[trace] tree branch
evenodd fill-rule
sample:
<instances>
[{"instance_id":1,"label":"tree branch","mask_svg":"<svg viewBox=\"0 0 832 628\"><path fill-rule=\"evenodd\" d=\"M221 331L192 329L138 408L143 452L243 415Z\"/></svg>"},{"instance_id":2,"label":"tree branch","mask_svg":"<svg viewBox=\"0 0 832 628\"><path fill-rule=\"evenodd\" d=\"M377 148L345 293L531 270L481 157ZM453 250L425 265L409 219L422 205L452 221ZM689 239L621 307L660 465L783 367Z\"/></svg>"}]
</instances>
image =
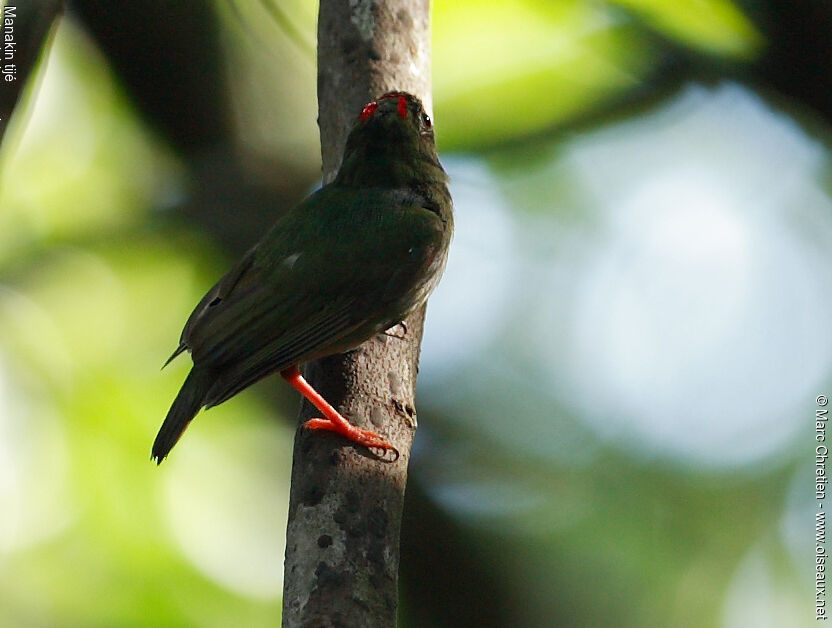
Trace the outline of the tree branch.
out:
<instances>
[{"instance_id":1,"label":"tree branch","mask_svg":"<svg viewBox=\"0 0 832 628\"><path fill-rule=\"evenodd\" d=\"M286 550L283 619L284 627L315 626L394 626L396 620L400 525L407 470L415 424L414 392L424 307L408 318L403 339L380 334L348 354L332 356L308 365L306 374L311 383L340 411L358 425L376 430L396 447L401 455L395 463L381 461L333 435L299 430L295 439ZM430 112L430 55L429 0L321 0L318 27L318 92L324 180L329 182L337 171L347 134L363 104L390 90L404 90L419 96ZM300 414L301 422L313 416L314 409L305 401Z\"/></svg>"}]
</instances>

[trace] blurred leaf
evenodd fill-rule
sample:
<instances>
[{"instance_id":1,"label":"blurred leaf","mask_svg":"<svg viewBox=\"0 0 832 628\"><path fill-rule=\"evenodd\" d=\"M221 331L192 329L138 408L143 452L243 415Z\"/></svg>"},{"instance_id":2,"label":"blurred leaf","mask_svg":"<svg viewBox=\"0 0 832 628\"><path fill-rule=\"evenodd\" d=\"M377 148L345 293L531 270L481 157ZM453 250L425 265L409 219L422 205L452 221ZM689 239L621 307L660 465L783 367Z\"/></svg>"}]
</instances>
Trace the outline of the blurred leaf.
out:
<instances>
[{"instance_id":1,"label":"blurred leaf","mask_svg":"<svg viewBox=\"0 0 832 628\"><path fill-rule=\"evenodd\" d=\"M486 4L466 1L436 4L434 25L434 86L437 104L438 138L443 148L484 145L531 133L578 114L601 100L637 84L653 64L647 44L639 38L633 26L616 19L614 13L603 5L576 0L554 3L533 3L520 0Z\"/></svg>"},{"instance_id":2,"label":"blurred leaf","mask_svg":"<svg viewBox=\"0 0 832 628\"><path fill-rule=\"evenodd\" d=\"M611 4L624 7L642 18L655 29L689 47L709 53L744 60L752 59L759 51L763 43L762 37L751 22L735 4L729 0L606 0Z\"/></svg>"},{"instance_id":3,"label":"blurred leaf","mask_svg":"<svg viewBox=\"0 0 832 628\"><path fill-rule=\"evenodd\" d=\"M19 135L19 145L13 155L4 150L0 181L0 262L22 255L39 247L74 237L89 239L108 230L137 222L142 208L166 195L172 195L183 177L175 162L131 115L128 103L88 41L67 21L63 21L56 34L54 48L27 128L14 128Z\"/></svg>"},{"instance_id":4,"label":"blurred leaf","mask_svg":"<svg viewBox=\"0 0 832 628\"><path fill-rule=\"evenodd\" d=\"M52 27L63 9L63 0L30 0L21 4L7 2L3 2L3 34L11 36L11 48L4 46L2 60L3 73L0 81L0 140L2 140L10 118L21 95L34 71L42 50L46 49Z\"/></svg>"}]
</instances>

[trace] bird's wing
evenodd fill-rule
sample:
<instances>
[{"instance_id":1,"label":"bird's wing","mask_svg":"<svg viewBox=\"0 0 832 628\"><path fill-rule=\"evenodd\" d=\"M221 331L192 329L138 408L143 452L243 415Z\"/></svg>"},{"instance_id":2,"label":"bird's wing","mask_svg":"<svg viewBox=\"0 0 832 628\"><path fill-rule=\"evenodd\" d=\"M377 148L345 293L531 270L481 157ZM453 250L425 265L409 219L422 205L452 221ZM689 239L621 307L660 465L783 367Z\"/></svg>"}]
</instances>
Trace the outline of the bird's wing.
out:
<instances>
[{"instance_id":1,"label":"bird's wing","mask_svg":"<svg viewBox=\"0 0 832 628\"><path fill-rule=\"evenodd\" d=\"M354 313L350 305L344 301L339 308L331 308L307 319L302 324L256 349L241 360L228 365L219 372L206 397L206 406L210 407L223 402L267 375L315 357L334 352L333 348L340 340L350 336L355 329L361 326L361 322L356 323ZM350 347L344 345L343 350Z\"/></svg>"},{"instance_id":2,"label":"bird's wing","mask_svg":"<svg viewBox=\"0 0 832 628\"><path fill-rule=\"evenodd\" d=\"M190 338L194 328L199 326L201 322L211 318L212 310L223 301L235 287L239 280L251 266L255 258L256 248L253 248L225 275L207 292L194 309L188 319L181 334L179 344L173 354L168 358L163 367L166 366L186 349L191 350Z\"/></svg>"},{"instance_id":3,"label":"bird's wing","mask_svg":"<svg viewBox=\"0 0 832 628\"><path fill-rule=\"evenodd\" d=\"M375 207L373 198L350 198L327 198L293 212L207 294L190 318L183 333L182 343L191 350L195 364L213 369L217 377L205 400L207 406L218 404L270 373L307 360L353 347L380 329L398 322L402 307L395 303L413 281L402 275L418 275L427 230L431 239L436 228L428 211L409 207L381 207L358 229L332 225L351 213ZM385 225L392 210L400 211L403 215ZM331 214L315 211L322 204ZM415 222L408 218L417 209ZM390 197L382 195L379 204ZM424 227L426 213L429 227Z\"/></svg>"},{"instance_id":4,"label":"bird's wing","mask_svg":"<svg viewBox=\"0 0 832 628\"><path fill-rule=\"evenodd\" d=\"M205 307L190 329L186 341L196 365L211 367L215 373L215 380L205 399L206 406L216 405L268 374L307 359L351 332L361 321L352 296L344 293L331 295L318 294L294 277L278 277L276 282L269 281L268 272L253 264L222 301Z\"/></svg>"},{"instance_id":5,"label":"bird's wing","mask_svg":"<svg viewBox=\"0 0 832 628\"><path fill-rule=\"evenodd\" d=\"M306 264L299 264L297 269L290 267L292 262L271 267L256 255L246 257L217 283L197 307L186 325L182 339L192 353L195 363L216 367L246 359L263 347L279 339L288 346L302 347L303 343L294 337L305 337L307 328L317 328L328 323L335 324L340 312L348 309L351 299L348 294L335 295L335 302L320 303L315 307L315 287Z\"/></svg>"}]
</instances>

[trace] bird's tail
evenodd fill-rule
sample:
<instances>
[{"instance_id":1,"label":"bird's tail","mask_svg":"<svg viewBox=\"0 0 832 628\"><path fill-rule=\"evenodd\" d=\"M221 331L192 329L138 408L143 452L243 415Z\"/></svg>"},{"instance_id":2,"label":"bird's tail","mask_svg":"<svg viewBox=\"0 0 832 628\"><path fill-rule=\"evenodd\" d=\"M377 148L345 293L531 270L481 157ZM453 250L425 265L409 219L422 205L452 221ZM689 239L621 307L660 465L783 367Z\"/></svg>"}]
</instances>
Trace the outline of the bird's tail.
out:
<instances>
[{"instance_id":1,"label":"bird's tail","mask_svg":"<svg viewBox=\"0 0 832 628\"><path fill-rule=\"evenodd\" d=\"M172 405L157 435L152 448L152 457L159 465L179 439L189 423L204 404L204 398L211 384L212 379L209 372L202 369L193 368L187 377Z\"/></svg>"}]
</instances>

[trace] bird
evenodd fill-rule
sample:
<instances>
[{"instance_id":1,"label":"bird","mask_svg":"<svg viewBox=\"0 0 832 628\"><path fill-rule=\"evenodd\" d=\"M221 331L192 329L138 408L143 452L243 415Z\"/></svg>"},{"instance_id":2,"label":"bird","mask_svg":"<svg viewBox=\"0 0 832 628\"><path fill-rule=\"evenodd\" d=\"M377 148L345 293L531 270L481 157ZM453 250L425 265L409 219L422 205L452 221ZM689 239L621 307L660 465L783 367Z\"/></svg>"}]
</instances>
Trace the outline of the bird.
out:
<instances>
[{"instance_id":1,"label":"bird","mask_svg":"<svg viewBox=\"0 0 832 628\"><path fill-rule=\"evenodd\" d=\"M198 411L224 402L262 378L277 372L322 414L303 423L305 429L334 431L360 446L399 456L394 447L377 433L354 426L336 410L302 377L299 365L328 355L345 352L397 325L424 302L436 286L444 270L453 231L453 204L448 188L448 177L438 158L432 121L418 98L403 91L390 91L363 106L348 136L340 166L333 182L326 184L279 218L260 240L203 296L186 322L178 345L165 366L185 351L190 353L193 365L168 412L152 446L152 460L161 465Z\"/></svg>"}]
</instances>

